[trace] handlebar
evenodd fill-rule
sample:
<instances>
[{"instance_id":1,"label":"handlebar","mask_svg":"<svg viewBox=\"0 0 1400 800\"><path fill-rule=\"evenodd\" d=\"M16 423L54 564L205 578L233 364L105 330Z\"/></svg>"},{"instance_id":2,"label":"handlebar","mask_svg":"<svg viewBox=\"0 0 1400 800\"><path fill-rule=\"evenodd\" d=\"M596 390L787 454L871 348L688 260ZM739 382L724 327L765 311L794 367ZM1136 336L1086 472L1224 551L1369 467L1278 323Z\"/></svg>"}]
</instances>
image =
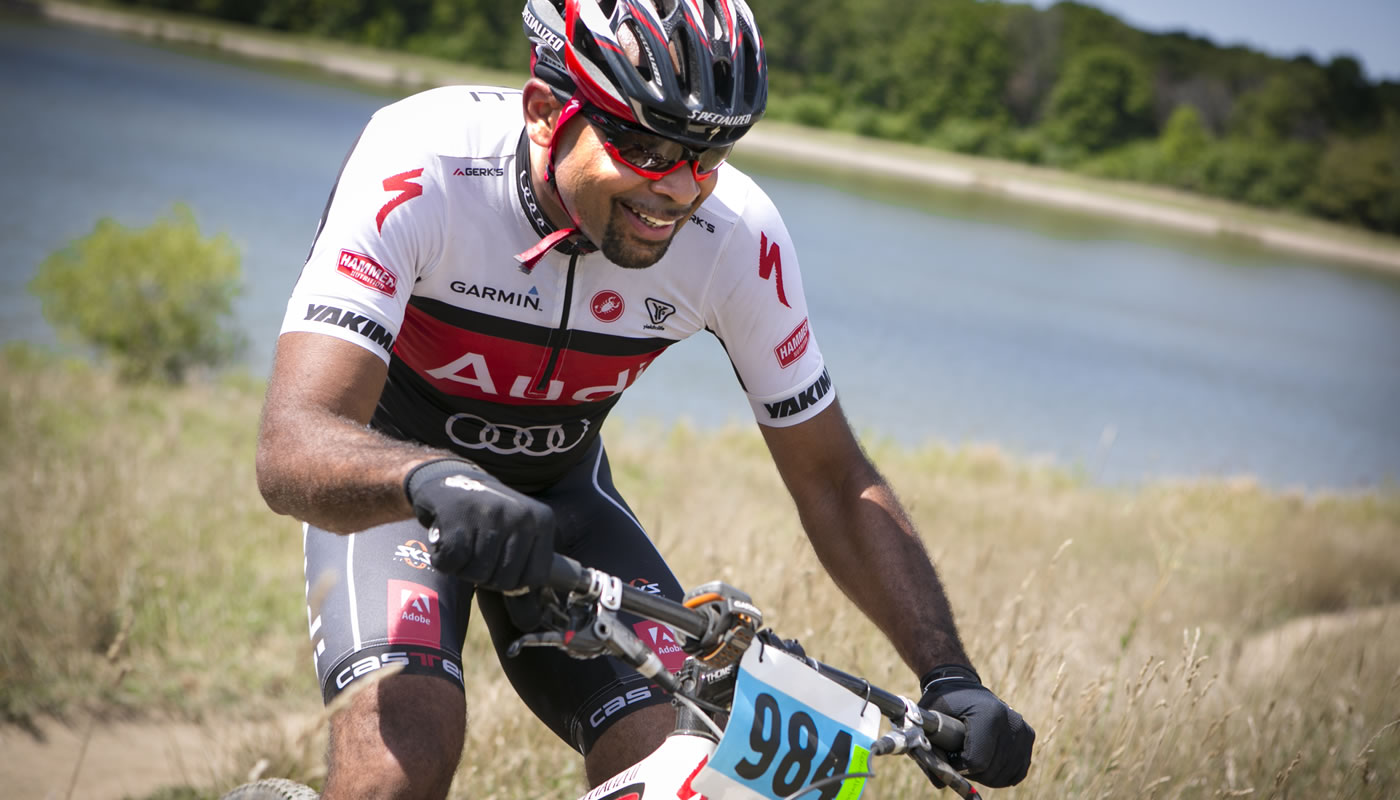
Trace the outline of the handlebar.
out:
<instances>
[{"instance_id":1,"label":"handlebar","mask_svg":"<svg viewBox=\"0 0 1400 800\"><path fill-rule=\"evenodd\" d=\"M665 597L644 592L600 571L584 567L571 558L555 554L547 584L550 588L564 592L611 594L616 598L620 610L667 624L696 639L701 639L708 630L708 620L703 614ZM935 711L907 704L900 696L872 685L867 681L808 657L802 657L805 662L824 676L872 703L890 720L903 720L916 711L920 717L919 722L930 743L941 750L954 753L961 751L966 730L962 721Z\"/></svg>"}]
</instances>

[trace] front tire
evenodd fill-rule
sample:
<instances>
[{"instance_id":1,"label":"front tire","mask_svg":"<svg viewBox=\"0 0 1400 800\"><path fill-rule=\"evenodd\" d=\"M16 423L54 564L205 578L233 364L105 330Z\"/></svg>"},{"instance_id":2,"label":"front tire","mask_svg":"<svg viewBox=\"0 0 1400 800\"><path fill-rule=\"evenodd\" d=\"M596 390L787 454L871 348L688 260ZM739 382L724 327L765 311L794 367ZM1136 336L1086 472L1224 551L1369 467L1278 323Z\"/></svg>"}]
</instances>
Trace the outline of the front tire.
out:
<instances>
[{"instance_id":1,"label":"front tire","mask_svg":"<svg viewBox=\"0 0 1400 800\"><path fill-rule=\"evenodd\" d=\"M312 788L288 779L275 778L261 780L236 787L222 796L219 800L318 800L319 794Z\"/></svg>"}]
</instances>

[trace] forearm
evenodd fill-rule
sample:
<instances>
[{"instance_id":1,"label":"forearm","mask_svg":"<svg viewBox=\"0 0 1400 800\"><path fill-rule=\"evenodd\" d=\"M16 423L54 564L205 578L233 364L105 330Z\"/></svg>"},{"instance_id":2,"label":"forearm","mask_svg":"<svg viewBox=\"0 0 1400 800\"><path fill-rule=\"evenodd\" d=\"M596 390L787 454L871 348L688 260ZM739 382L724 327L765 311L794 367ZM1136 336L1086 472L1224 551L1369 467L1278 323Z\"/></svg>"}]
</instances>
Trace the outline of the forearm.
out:
<instances>
[{"instance_id":1,"label":"forearm","mask_svg":"<svg viewBox=\"0 0 1400 800\"><path fill-rule=\"evenodd\" d=\"M800 505L804 524L819 559L844 593L885 633L908 666L918 675L934 666L952 663L969 665L943 586L912 524L891 490L872 468L851 483Z\"/></svg>"},{"instance_id":2,"label":"forearm","mask_svg":"<svg viewBox=\"0 0 1400 800\"><path fill-rule=\"evenodd\" d=\"M403 478L414 465L437 458L452 457L451 453L389 438L350 419L325 411L303 410L264 418L257 459L257 471L260 490L270 509L333 532L348 533L414 516L402 487Z\"/></svg>"}]
</instances>

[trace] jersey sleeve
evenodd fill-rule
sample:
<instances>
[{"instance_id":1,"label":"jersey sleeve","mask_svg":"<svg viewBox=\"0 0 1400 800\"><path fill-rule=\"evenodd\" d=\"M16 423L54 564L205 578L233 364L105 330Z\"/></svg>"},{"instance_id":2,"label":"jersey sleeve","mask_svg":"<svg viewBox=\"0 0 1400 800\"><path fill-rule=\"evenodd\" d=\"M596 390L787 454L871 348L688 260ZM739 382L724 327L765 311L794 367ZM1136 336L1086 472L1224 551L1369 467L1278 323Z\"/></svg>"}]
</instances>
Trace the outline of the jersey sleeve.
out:
<instances>
[{"instance_id":1,"label":"jersey sleeve","mask_svg":"<svg viewBox=\"0 0 1400 800\"><path fill-rule=\"evenodd\" d=\"M329 201L309 255L288 304L281 332L313 332L333 336L368 349L387 363L416 281L435 267L442 247L444 211L438 158L427 148L414 144L422 139L393 117L380 113L371 119L346 160Z\"/></svg>"},{"instance_id":2,"label":"jersey sleeve","mask_svg":"<svg viewBox=\"0 0 1400 800\"><path fill-rule=\"evenodd\" d=\"M752 181L736 227L726 247L710 293L707 323L726 349L759 424L776 427L791 426L814 417L834 401L835 392L810 323L796 251L787 230L771 200Z\"/></svg>"}]
</instances>

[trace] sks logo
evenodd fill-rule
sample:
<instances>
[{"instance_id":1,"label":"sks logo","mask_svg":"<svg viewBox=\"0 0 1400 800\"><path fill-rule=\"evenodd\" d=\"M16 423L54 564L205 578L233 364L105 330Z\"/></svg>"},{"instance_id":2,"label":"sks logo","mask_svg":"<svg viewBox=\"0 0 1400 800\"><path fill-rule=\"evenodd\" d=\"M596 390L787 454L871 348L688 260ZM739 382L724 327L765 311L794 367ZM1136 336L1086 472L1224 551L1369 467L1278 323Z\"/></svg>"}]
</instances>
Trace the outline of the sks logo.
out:
<instances>
[{"instance_id":1,"label":"sks logo","mask_svg":"<svg viewBox=\"0 0 1400 800\"><path fill-rule=\"evenodd\" d=\"M625 308L625 304L620 294L612 290L603 290L594 295L590 303L590 309L594 317L603 322L610 323L616 321L622 314Z\"/></svg>"},{"instance_id":2,"label":"sks logo","mask_svg":"<svg viewBox=\"0 0 1400 800\"><path fill-rule=\"evenodd\" d=\"M391 644L410 643L436 647L441 645L441 622L439 614L439 600L437 592L419 584L400 580L389 580L387 590L388 637Z\"/></svg>"},{"instance_id":3,"label":"sks logo","mask_svg":"<svg viewBox=\"0 0 1400 800\"><path fill-rule=\"evenodd\" d=\"M783 283L780 248L775 240L770 249L765 233L761 233L759 260L759 278L766 281L773 275L775 279L778 300L786 307L792 308L787 300Z\"/></svg>"},{"instance_id":4,"label":"sks logo","mask_svg":"<svg viewBox=\"0 0 1400 800\"><path fill-rule=\"evenodd\" d=\"M425 544L417 540L410 540L398 546L393 560L399 561L417 570L431 569L431 560Z\"/></svg>"},{"instance_id":5,"label":"sks logo","mask_svg":"<svg viewBox=\"0 0 1400 800\"><path fill-rule=\"evenodd\" d=\"M337 271L364 286L378 292L391 297L395 296L398 280L394 274L377 263L374 259L367 255L348 250L342 249L338 258Z\"/></svg>"},{"instance_id":6,"label":"sks logo","mask_svg":"<svg viewBox=\"0 0 1400 800\"><path fill-rule=\"evenodd\" d=\"M377 229L382 235L382 226L388 214L398 206L409 200L422 194L424 188L419 184L410 181L422 177L423 167L398 174L384 180L382 185L385 191L398 193L381 208L376 217Z\"/></svg>"},{"instance_id":7,"label":"sks logo","mask_svg":"<svg viewBox=\"0 0 1400 800\"><path fill-rule=\"evenodd\" d=\"M649 594L656 595L661 595L661 589L658 583L652 582L647 578L636 578L629 581L629 585Z\"/></svg>"}]
</instances>

